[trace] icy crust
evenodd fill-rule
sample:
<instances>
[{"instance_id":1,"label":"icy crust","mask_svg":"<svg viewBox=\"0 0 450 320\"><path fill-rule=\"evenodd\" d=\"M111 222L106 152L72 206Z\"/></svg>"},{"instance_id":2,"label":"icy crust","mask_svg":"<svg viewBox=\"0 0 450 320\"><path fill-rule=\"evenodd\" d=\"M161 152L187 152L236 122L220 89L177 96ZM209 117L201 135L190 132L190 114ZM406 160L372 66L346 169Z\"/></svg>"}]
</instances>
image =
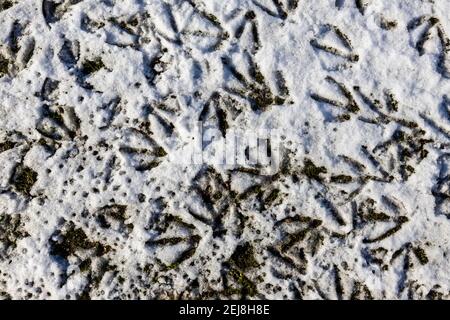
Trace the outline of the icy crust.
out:
<instances>
[{"instance_id":1,"label":"icy crust","mask_svg":"<svg viewBox=\"0 0 450 320\"><path fill-rule=\"evenodd\" d=\"M450 2L443 0L428 1L354 0L279 1L265 0L43 0L0 0L0 297L19 299L236 299L449 299L450 166L450 60ZM273 175L263 175L258 168L228 168L217 165L193 165L186 163L198 120L214 138L204 144L205 154L214 154L231 130L268 129L281 131L281 166Z\"/></svg>"}]
</instances>

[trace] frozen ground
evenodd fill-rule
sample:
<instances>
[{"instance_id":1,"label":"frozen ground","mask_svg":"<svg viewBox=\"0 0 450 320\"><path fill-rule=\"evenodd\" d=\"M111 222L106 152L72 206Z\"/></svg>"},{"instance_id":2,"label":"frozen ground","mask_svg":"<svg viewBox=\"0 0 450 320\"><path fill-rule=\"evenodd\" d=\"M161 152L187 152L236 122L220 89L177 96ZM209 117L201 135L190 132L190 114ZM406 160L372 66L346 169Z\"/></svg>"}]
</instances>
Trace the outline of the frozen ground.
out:
<instances>
[{"instance_id":1,"label":"frozen ground","mask_svg":"<svg viewBox=\"0 0 450 320\"><path fill-rule=\"evenodd\" d=\"M318 299L430 299L450 297L450 45L450 0L439 0L0 0L0 297L19 299L175 299L179 298ZM260 165L220 165L208 160L233 133L261 129L277 133L280 140L258 139L273 148L269 155L279 162L272 173ZM190 151L196 148L199 121L203 128L204 163L190 161ZM249 157L253 146L242 153Z\"/></svg>"}]
</instances>

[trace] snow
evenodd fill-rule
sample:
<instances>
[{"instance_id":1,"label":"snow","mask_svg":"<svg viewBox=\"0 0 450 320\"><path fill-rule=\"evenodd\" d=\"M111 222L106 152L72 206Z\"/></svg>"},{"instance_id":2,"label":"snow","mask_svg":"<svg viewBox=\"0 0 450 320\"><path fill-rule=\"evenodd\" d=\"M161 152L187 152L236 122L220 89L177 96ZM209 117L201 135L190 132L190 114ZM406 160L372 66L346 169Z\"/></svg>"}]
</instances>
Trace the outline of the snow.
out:
<instances>
[{"instance_id":1,"label":"snow","mask_svg":"<svg viewBox=\"0 0 450 320\"><path fill-rule=\"evenodd\" d=\"M180 298L317 299L407 299L448 298L450 294L449 260L450 208L449 200L450 104L450 3L444 0L426 1L351 0L281 1L281 8L273 0L0 0L0 187L0 297L18 299L169 299ZM259 152L270 136L271 167L218 162L226 145L230 151L234 140L240 157ZM22 167L31 169L38 176L19 174ZM238 254L243 245L249 245L252 253ZM242 263L252 255L257 265Z\"/></svg>"}]
</instances>

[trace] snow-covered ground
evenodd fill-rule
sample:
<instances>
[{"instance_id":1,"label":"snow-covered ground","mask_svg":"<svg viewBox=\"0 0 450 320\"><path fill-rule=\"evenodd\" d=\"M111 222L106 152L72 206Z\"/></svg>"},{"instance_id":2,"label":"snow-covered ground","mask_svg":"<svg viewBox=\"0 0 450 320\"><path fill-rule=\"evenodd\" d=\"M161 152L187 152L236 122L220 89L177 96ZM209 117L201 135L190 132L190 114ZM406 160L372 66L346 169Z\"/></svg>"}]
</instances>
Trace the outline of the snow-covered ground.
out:
<instances>
[{"instance_id":1,"label":"snow-covered ground","mask_svg":"<svg viewBox=\"0 0 450 320\"><path fill-rule=\"evenodd\" d=\"M11 0L0 0L0 298L27 299L213 299L427 299L450 298L450 0Z\"/></svg>"}]
</instances>

